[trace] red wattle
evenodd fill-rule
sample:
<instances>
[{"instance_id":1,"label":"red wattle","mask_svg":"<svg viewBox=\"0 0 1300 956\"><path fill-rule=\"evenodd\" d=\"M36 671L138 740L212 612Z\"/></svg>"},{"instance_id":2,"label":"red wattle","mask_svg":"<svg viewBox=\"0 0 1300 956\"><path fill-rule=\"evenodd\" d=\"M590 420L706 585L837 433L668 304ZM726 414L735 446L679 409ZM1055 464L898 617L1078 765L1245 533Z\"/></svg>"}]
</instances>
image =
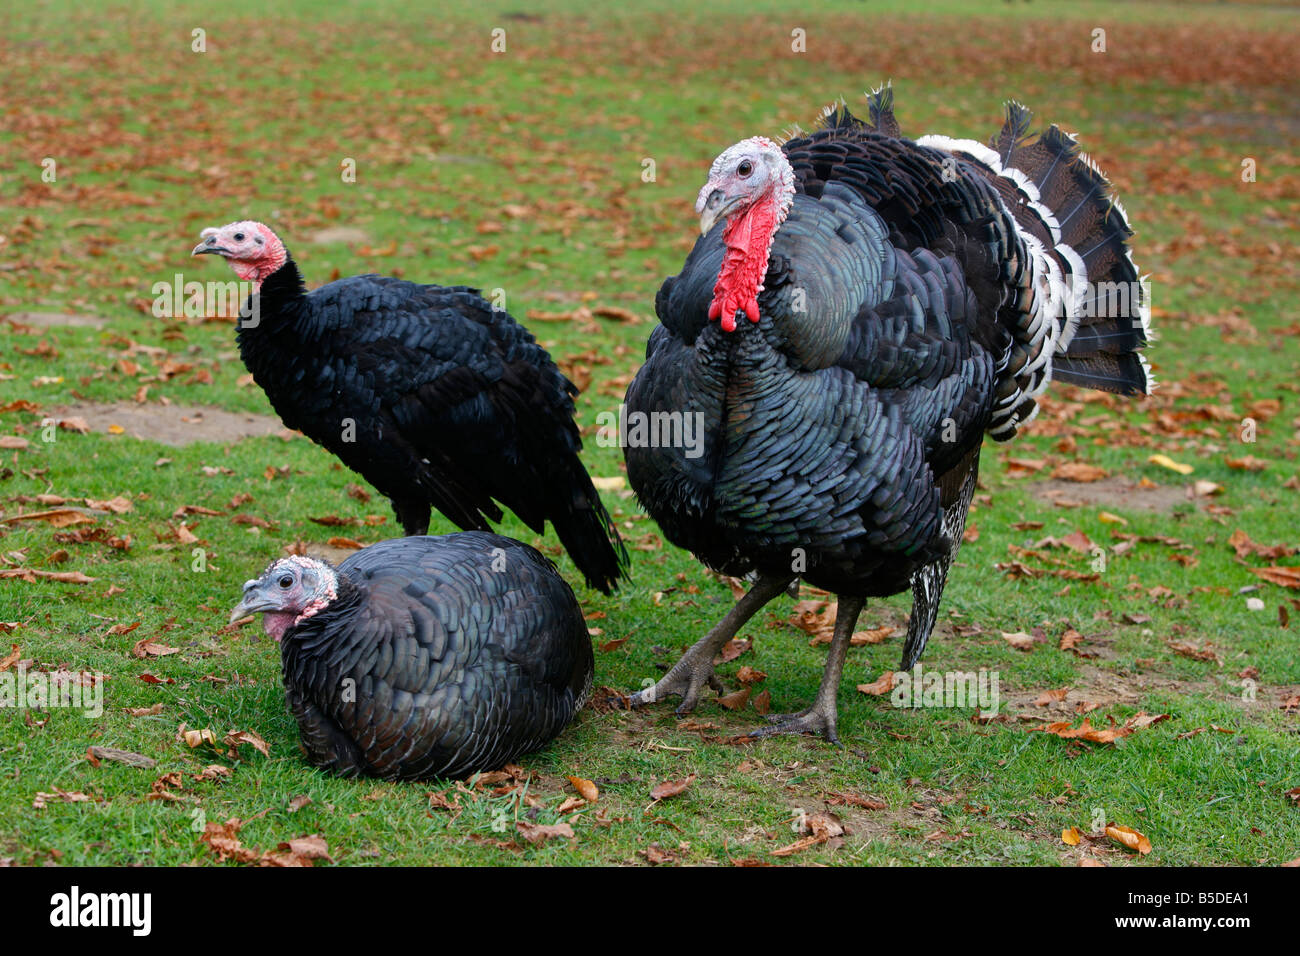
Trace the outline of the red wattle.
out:
<instances>
[{"instance_id":1,"label":"red wattle","mask_svg":"<svg viewBox=\"0 0 1300 956\"><path fill-rule=\"evenodd\" d=\"M709 320L720 318L723 331L732 333L736 328L735 314L741 310L752 323L760 322L760 314L757 299L767 268L772 237L779 224L776 203L770 200L754 205L740 215L729 220L723 234L726 249L708 313Z\"/></svg>"}]
</instances>

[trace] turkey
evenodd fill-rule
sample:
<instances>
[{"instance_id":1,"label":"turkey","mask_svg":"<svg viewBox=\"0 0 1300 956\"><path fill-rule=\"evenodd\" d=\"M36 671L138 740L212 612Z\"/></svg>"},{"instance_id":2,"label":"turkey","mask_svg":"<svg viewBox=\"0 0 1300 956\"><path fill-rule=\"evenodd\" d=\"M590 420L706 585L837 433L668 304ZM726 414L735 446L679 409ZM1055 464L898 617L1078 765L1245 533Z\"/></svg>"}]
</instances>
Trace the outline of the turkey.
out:
<instances>
[{"instance_id":1,"label":"turkey","mask_svg":"<svg viewBox=\"0 0 1300 956\"><path fill-rule=\"evenodd\" d=\"M426 534L433 507L464 530L484 530L503 517L499 502L540 535L548 519L589 585L609 594L627 566L628 555L577 453L582 445L574 419L576 389L529 332L470 288L424 285L374 274L335 280L308 293L296 263L275 233L261 222L243 221L204 230L192 254L224 256L238 277L254 285L236 332L241 358L285 424L322 445L387 496L406 535Z\"/></svg>"},{"instance_id":2,"label":"turkey","mask_svg":"<svg viewBox=\"0 0 1300 956\"><path fill-rule=\"evenodd\" d=\"M572 591L548 559L527 545L492 533L464 532L441 536L416 536L386 540L361 550L335 568L321 560L296 555L273 561L258 579L248 581L230 621L261 611L265 631L280 642L287 704L298 723L307 759L313 764L345 776L367 775L390 779L454 778L492 769L542 747L558 735L586 701L593 679L593 655L584 616Z\"/></svg>"},{"instance_id":3,"label":"turkey","mask_svg":"<svg viewBox=\"0 0 1300 956\"><path fill-rule=\"evenodd\" d=\"M866 599L911 590L914 599L900 666L911 670L930 636L976 483L982 437L1007 440L1034 417L1037 398L1052 379L1131 396L1148 393L1152 381L1140 350L1147 342L1149 307L1126 244L1132 232L1102 173L1056 125L1031 139L1029 111L1008 103L1006 124L989 145L943 137L903 138L894 115L891 88L870 94L866 122L841 105L826 109L818 130L778 145L763 137L741 141L717 157L697 201L701 233L680 274L665 281L656 296L657 325L626 398L627 416L697 415L706 437L703 454L628 440L625 454L630 485L667 538L719 573L752 578L752 589L653 686L632 695L634 707L679 694L679 713L693 709L705 684L717 686L712 663L716 651L765 604L803 579L838 596L838 616L821 684L811 708L780 717L754 734L814 732L836 742L836 694L849 641Z\"/></svg>"}]
</instances>

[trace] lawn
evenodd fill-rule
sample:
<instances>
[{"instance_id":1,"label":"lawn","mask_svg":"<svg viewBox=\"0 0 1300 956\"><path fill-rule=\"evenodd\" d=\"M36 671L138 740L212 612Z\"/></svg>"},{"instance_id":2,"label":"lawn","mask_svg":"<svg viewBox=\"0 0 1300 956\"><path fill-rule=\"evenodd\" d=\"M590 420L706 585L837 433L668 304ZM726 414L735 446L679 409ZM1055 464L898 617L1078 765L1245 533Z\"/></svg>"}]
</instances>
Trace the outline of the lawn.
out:
<instances>
[{"instance_id":1,"label":"lawn","mask_svg":"<svg viewBox=\"0 0 1300 956\"><path fill-rule=\"evenodd\" d=\"M778 2L648 0L608 14L587 3L488 0L433 17L418 3L83 4L54 0L7 13L0 51L0 659L102 686L102 715L63 708L0 708L0 864L217 864L204 826L229 821L251 851L318 834L337 864L941 864L1274 865L1300 858L1300 670L1297 575L1268 568L1300 565L1300 388L1298 384L1296 7L1278 4L971 3L834 0L794 13ZM807 737L737 743L764 706L797 711L814 697L824 657L822 594L778 599L741 633L753 645L718 670L730 694L760 671L748 701L707 695L694 715L589 707L550 748L487 780L422 785L330 779L303 762L280 685L278 647L253 626L224 628L242 583L288 549L334 554L399 533L386 501L316 445L283 430L235 354L232 319L154 316L155 282L227 280L220 263L188 257L202 227L252 217L279 230L311 285L365 271L499 291L583 390L578 406L593 476L623 476L621 451L596 445L597 414L616 409L652 330L654 290L680 265L696 234L691 204L714 155L739 138L811 125L820 106L892 79L903 131L989 139L1011 96L1076 133L1113 181L1138 232L1134 258L1152 280L1157 393L1140 402L1056 387L1036 424L1009 445L987 442L971 525L922 666L930 671L995 673L1001 698L996 714L971 706L892 707L889 695L860 692L898 665L900 633L851 649L840 699L841 749ZM605 496L634 557L633 579L612 599L587 590L556 542L509 518L500 530L545 549L579 591L596 646L597 685L624 691L644 686L727 610L732 587L664 540L625 488ZM909 597L869 604L860 629L904 626ZM575 835L530 844L515 821L569 822ZM1141 832L1151 851L1134 854L1104 834L1108 823ZM91 746L147 756L151 767L87 756ZM576 807L570 775L596 783L598 801ZM679 795L653 801L656 784L691 779ZM224 739L241 731L265 741L267 751ZM1097 740L1063 736L1087 718Z\"/></svg>"}]
</instances>

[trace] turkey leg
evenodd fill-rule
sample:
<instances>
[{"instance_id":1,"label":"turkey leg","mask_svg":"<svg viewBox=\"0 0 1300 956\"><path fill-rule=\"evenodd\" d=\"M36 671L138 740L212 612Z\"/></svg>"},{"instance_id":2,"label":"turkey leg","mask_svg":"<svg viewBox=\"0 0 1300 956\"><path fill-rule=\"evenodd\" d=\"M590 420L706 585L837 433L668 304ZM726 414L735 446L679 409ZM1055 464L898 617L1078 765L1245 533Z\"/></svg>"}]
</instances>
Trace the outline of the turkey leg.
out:
<instances>
[{"instance_id":1,"label":"turkey leg","mask_svg":"<svg viewBox=\"0 0 1300 956\"><path fill-rule=\"evenodd\" d=\"M773 722L771 726L760 728L752 732L750 736L763 737L784 734L821 733L829 742L838 745L837 728L837 695L847 652L857 621L865 603L864 598L839 596L834 633L820 686L813 706L796 714L774 715L768 719Z\"/></svg>"},{"instance_id":2,"label":"turkey leg","mask_svg":"<svg viewBox=\"0 0 1300 956\"><path fill-rule=\"evenodd\" d=\"M632 694L629 702L634 707L650 704L674 695L683 697L676 713L685 715L694 709L701 691L705 685L720 687L714 674L713 659L723 645L727 643L754 614L788 587L793 578L788 576L769 576L763 575L710 632L687 651L657 684Z\"/></svg>"}]
</instances>

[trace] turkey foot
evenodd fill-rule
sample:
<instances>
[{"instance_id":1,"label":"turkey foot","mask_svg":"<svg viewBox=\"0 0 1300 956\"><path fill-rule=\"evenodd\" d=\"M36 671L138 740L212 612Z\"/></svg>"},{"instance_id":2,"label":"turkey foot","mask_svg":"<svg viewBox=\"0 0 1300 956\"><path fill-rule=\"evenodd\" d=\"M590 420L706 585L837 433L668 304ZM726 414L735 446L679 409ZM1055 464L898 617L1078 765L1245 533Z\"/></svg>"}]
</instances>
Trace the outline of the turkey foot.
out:
<instances>
[{"instance_id":1,"label":"turkey foot","mask_svg":"<svg viewBox=\"0 0 1300 956\"><path fill-rule=\"evenodd\" d=\"M682 700L676 711L680 716L690 712L696 707L701 690L707 685L717 690L722 689L714 673L713 658L719 651L757 611L788 587L792 578L762 576L707 635L690 648L656 684L632 694L629 701L633 708L657 702L671 696L680 696Z\"/></svg>"},{"instance_id":2,"label":"turkey foot","mask_svg":"<svg viewBox=\"0 0 1300 956\"><path fill-rule=\"evenodd\" d=\"M833 698L827 709L823 710L817 705L795 714L770 715L768 719L772 725L754 730L748 736L758 738L791 734L821 734L830 744L840 745L836 731L837 711Z\"/></svg>"},{"instance_id":3,"label":"turkey foot","mask_svg":"<svg viewBox=\"0 0 1300 956\"><path fill-rule=\"evenodd\" d=\"M811 733L820 734L829 742L838 746L837 725L837 694L848 647L859 616L865 603L862 598L839 596L834 633L821 683L813 706L799 713L770 716L771 726L755 729L749 736L757 738L779 735Z\"/></svg>"},{"instance_id":4,"label":"turkey foot","mask_svg":"<svg viewBox=\"0 0 1300 956\"><path fill-rule=\"evenodd\" d=\"M682 700L675 712L682 716L693 710L703 689L706 685L719 692L724 689L715 674L712 662L716 649L712 642L714 632L710 634L689 649L668 672L655 684L631 695L630 702L632 708L654 703L671 696L680 696Z\"/></svg>"}]
</instances>

